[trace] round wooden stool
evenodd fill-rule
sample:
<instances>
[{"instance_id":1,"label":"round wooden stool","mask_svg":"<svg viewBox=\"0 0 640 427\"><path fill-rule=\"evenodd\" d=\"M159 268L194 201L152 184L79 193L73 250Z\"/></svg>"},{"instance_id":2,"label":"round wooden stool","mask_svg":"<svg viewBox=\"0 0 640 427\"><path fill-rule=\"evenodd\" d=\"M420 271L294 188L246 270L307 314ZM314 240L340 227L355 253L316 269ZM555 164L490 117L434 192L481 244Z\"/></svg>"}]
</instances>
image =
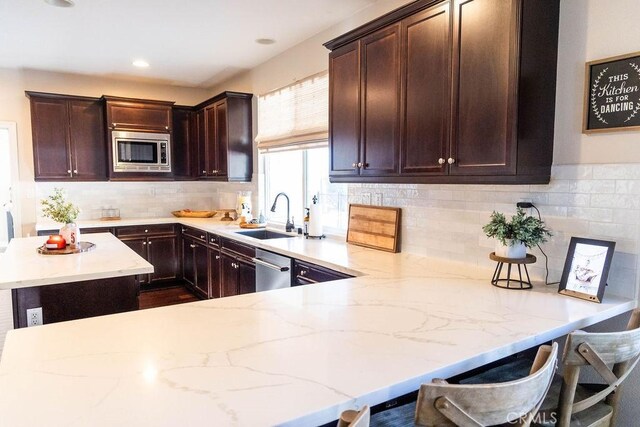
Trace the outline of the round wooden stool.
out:
<instances>
[{"instance_id":1,"label":"round wooden stool","mask_svg":"<svg viewBox=\"0 0 640 427\"><path fill-rule=\"evenodd\" d=\"M531 264L536 262L536 257L531 254L527 254L525 258L508 258L497 256L493 251L489 256L491 260L496 261L497 265L492 278L491 283L494 286L506 289L531 289L532 286L526 264ZM517 265L519 279L511 278L511 272L513 264ZM506 278L500 278L504 264L507 264L507 273ZM526 275L526 280L523 280L522 273L522 266Z\"/></svg>"}]
</instances>

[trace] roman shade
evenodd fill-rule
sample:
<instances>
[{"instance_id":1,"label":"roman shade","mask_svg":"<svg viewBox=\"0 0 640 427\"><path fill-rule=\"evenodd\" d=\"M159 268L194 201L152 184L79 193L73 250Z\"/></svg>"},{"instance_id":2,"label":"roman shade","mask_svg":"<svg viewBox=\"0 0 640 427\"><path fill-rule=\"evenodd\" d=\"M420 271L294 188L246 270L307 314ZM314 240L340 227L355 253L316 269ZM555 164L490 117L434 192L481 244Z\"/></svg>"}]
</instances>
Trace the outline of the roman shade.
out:
<instances>
[{"instance_id":1,"label":"roman shade","mask_svg":"<svg viewBox=\"0 0 640 427\"><path fill-rule=\"evenodd\" d=\"M322 147L327 146L328 134L328 73L325 71L305 78L285 87L258 96L258 134L256 138L260 152L304 149Z\"/></svg>"}]
</instances>

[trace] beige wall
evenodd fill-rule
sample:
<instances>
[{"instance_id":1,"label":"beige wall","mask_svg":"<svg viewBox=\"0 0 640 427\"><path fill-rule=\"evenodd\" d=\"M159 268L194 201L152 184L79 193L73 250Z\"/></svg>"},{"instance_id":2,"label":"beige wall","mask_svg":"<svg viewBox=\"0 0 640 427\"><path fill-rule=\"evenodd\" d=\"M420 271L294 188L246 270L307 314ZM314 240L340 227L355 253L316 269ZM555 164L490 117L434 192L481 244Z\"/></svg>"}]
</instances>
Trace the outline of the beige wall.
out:
<instances>
[{"instance_id":1,"label":"beige wall","mask_svg":"<svg viewBox=\"0 0 640 427\"><path fill-rule=\"evenodd\" d=\"M13 121L17 123L20 179L18 206L23 234L34 233L34 224L36 220L36 206L33 163L33 157L29 105L28 100L24 94L24 90L99 97L104 94L110 95L174 101L178 104L194 105L206 99L209 95L209 90L180 87L96 77L29 70L14 70L0 69L0 120Z\"/></svg>"}]
</instances>

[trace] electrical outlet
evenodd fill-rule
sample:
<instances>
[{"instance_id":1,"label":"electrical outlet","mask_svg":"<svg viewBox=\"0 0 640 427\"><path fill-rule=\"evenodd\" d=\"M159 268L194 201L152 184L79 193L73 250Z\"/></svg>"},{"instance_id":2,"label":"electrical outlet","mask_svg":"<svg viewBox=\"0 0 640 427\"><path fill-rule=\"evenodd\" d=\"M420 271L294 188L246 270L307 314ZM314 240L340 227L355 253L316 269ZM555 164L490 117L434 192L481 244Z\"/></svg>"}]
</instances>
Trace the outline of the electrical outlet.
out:
<instances>
[{"instance_id":1,"label":"electrical outlet","mask_svg":"<svg viewBox=\"0 0 640 427\"><path fill-rule=\"evenodd\" d=\"M380 206L382 206L383 193L375 193L373 199L373 205Z\"/></svg>"},{"instance_id":2,"label":"electrical outlet","mask_svg":"<svg viewBox=\"0 0 640 427\"><path fill-rule=\"evenodd\" d=\"M36 308L28 309L26 310L27 314L27 327L42 325L43 324L43 320L42 307L38 307Z\"/></svg>"}]
</instances>

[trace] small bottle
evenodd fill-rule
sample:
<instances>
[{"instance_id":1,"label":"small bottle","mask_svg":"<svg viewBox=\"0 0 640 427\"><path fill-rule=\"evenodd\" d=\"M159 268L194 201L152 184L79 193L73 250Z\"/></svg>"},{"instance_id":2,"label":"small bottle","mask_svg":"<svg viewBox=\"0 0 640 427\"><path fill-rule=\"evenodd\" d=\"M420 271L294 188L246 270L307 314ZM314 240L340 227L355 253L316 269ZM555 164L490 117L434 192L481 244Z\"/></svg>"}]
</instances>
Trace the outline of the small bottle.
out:
<instances>
[{"instance_id":1,"label":"small bottle","mask_svg":"<svg viewBox=\"0 0 640 427\"><path fill-rule=\"evenodd\" d=\"M308 234L309 223L310 217L310 210L309 208L305 208L305 216L303 222L304 235L307 236Z\"/></svg>"},{"instance_id":2,"label":"small bottle","mask_svg":"<svg viewBox=\"0 0 640 427\"><path fill-rule=\"evenodd\" d=\"M262 211L261 210L259 216L258 221L259 224L264 224L266 221Z\"/></svg>"}]
</instances>

